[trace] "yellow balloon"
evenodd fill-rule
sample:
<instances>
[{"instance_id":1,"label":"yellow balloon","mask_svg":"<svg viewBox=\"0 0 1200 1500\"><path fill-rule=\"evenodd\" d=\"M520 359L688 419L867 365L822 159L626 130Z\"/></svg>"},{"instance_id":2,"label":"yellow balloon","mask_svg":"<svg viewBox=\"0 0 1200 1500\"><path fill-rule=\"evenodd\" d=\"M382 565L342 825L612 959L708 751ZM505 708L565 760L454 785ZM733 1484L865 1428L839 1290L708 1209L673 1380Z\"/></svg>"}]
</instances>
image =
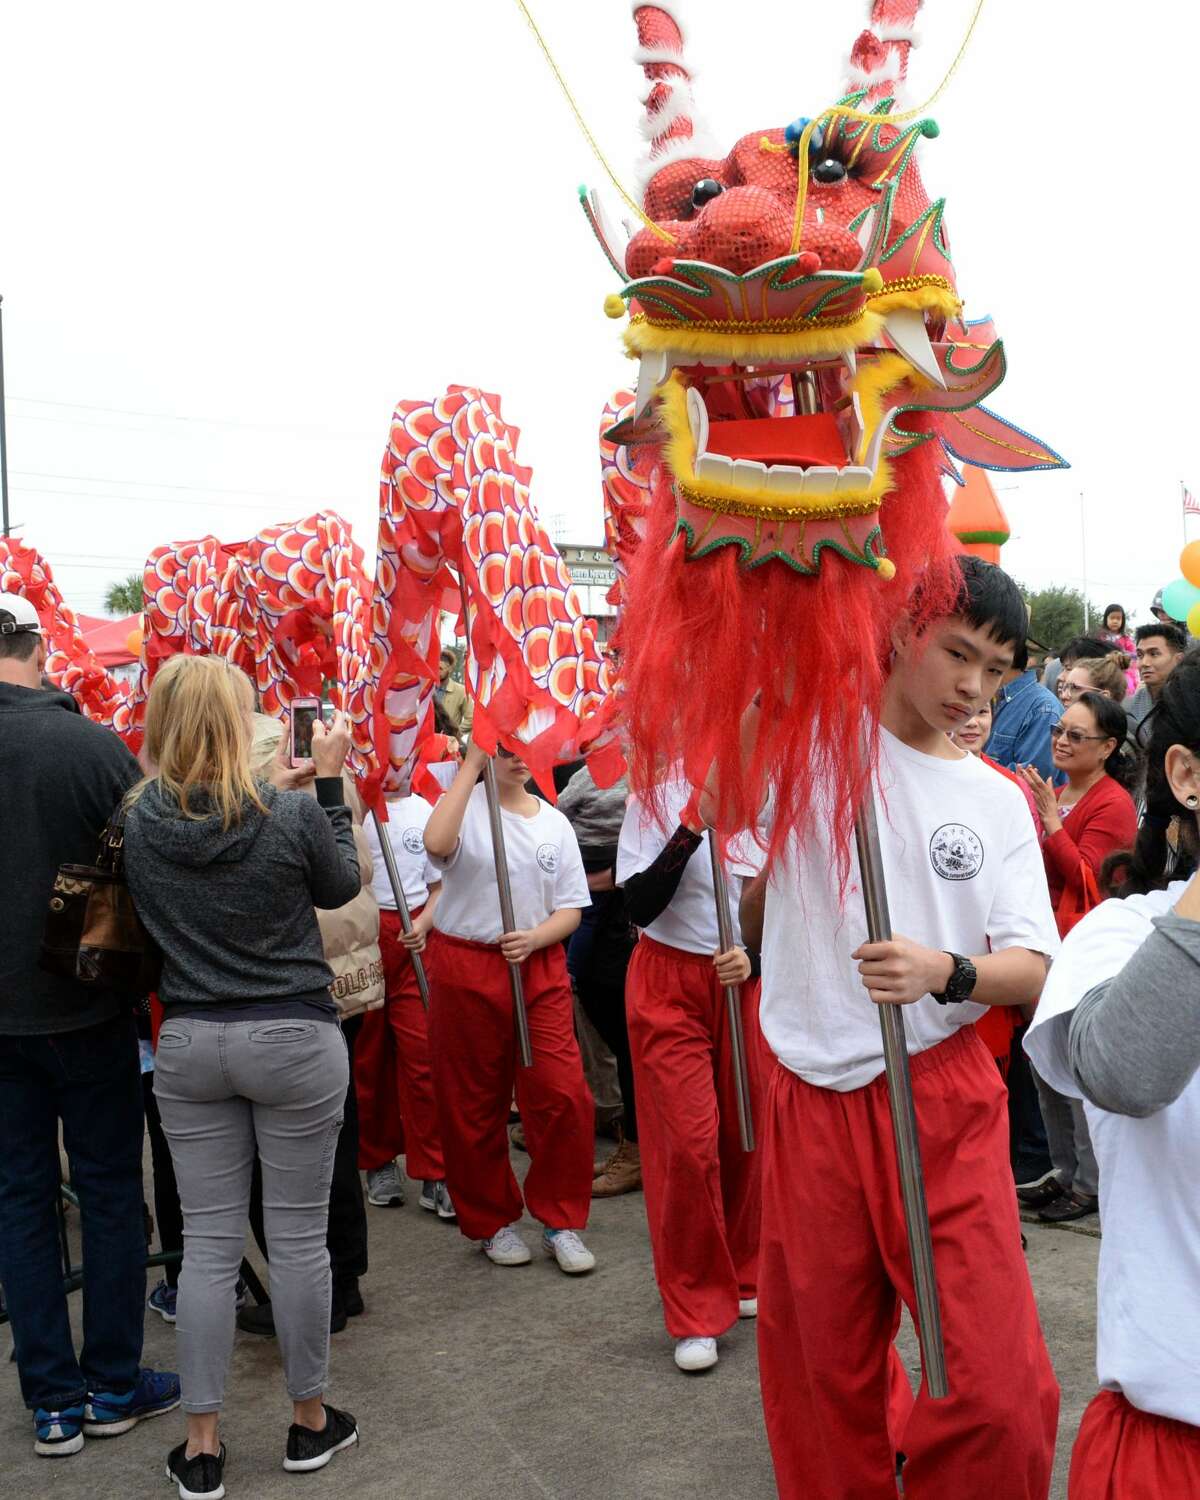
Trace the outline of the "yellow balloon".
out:
<instances>
[{"instance_id":1,"label":"yellow balloon","mask_svg":"<svg viewBox=\"0 0 1200 1500\"><path fill-rule=\"evenodd\" d=\"M1200 635L1200 603L1196 603L1190 610L1187 617L1187 626L1189 631L1193 636Z\"/></svg>"},{"instance_id":2,"label":"yellow balloon","mask_svg":"<svg viewBox=\"0 0 1200 1500\"><path fill-rule=\"evenodd\" d=\"M144 639L142 627L136 627L127 634L124 644L126 649L132 657L140 657Z\"/></svg>"},{"instance_id":3,"label":"yellow balloon","mask_svg":"<svg viewBox=\"0 0 1200 1500\"><path fill-rule=\"evenodd\" d=\"M1180 561L1181 571L1183 575L1192 586L1200 587L1200 539L1187 544L1182 551Z\"/></svg>"}]
</instances>

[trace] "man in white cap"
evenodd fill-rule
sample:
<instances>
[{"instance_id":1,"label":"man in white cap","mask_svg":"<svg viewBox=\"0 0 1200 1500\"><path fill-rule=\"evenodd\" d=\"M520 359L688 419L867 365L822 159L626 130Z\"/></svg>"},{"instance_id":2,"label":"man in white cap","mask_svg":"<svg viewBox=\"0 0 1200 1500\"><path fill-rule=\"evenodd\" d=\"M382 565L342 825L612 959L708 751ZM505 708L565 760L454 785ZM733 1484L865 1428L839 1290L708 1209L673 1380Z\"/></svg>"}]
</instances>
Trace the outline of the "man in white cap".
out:
<instances>
[{"instance_id":1,"label":"man in white cap","mask_svg":"<svg viewBox=\"0 0 1200 1500\"><path fill-rule=\"evenodd\" d=\"M60 863L94 864L101 833L124 793L141 775L136 761L115 734L81 717L69 695L41 686L47 651L36 609L22 596L0 592L0 801L11 878L0 906L0 1276L12 1330L22 1395L34 1418L36 1453L55 1458L80 1451L85 1435L114 1436L179 1403L179 1378L141 1368L146 1249L142 1213L142 1096L137 1040L129 999L41 970L38 960L49 902ZM81 1216L85 1247L82 1354L75 1353L63 1284L57 1230L60 1120Z\"/></svg>"}]
</instances>

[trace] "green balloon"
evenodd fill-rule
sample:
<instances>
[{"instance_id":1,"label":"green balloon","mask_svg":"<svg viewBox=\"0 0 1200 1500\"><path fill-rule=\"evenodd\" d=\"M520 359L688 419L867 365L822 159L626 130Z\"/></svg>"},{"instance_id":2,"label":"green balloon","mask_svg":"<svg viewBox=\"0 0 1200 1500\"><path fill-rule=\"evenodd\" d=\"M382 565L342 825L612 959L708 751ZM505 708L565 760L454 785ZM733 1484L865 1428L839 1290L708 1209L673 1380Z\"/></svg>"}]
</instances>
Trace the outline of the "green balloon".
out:
<instances>
[{"instance_id":1,"label":"green balloon","mask_svg":"<svg viewBox=\"0 0 1200 1500\"><path fill-rule=\"evenodd\" d=\"M1162 607L1172 620L1185 622L1192 608L1200 601L1200 589L1180 576L1163 590Z\"/></svg>"}]
</instances>

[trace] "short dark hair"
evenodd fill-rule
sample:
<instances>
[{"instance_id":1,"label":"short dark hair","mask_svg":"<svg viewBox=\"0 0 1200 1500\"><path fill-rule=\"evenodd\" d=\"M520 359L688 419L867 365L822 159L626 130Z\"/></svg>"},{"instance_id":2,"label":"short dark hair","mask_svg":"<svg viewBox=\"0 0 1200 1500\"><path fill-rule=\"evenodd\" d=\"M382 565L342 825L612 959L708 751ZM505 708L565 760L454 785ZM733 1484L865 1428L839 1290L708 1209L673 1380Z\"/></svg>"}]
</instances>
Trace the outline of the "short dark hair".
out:
<instances>
[{"instance_id":1,"label":"short dark hair","mask_svg":"<svg viewBox=\"0 0 1200 1500\"><path fill-rule=\"evenodd\" d=\"M0 658L25 662L31 659L36 652L40 635L32 630L17 630L12 633L0 635Z\"/></svg>"},{"instance_id":2,"label":"short dark hair","mask_svg":"<svg viewBox=\"0 0 1200 1500\"><path fill-rule=\"evenodd\" d=\"M457 657L455 651L449 647L444 647L440 653L440 659L449 661L453 664L457 662Z\"/></svg>"},{"instance_id":3,"label":"short dark hair","mask_svg":"<svg viewBox=\"0 0 1200 1500\"><path fill-rule=\"evenodd\" d=\"M1177 624L1154 621L1138 627L1135 636L1135 643L1139 645L1146 639L1160 637L1165 640L1169 648L1182 655L1187 649L1187 639L1182 629Z\"/></svg>"},{"instance_id":4,"label":"short dark hair","mask_svg":"<svg viewBox=\"0 0 1200 1500\"><path fill-rule=\"evenodd\" d=\"M1112 651L1111 645L1102 642L1093 637L1087 635L1075 637L1060 650L1059 659L1065 667L1079 660L1104 658Z\"/></svg>"},{"instance_id":5,"label":"short dark hair","mask_svg":"<svg viewBox=\"0 0 1200 1500\"><path fill-rule=\"evenodd\" d=\"M957 562L962 581L957 610L971 625L986 630L997 644L1014 644L1014 665L1024 672L1028 662L1028 648L1027 639L1029 616L1028 608L1015 582L999 567L971 555L958 555Z\"/></svg>"}]
</instances>

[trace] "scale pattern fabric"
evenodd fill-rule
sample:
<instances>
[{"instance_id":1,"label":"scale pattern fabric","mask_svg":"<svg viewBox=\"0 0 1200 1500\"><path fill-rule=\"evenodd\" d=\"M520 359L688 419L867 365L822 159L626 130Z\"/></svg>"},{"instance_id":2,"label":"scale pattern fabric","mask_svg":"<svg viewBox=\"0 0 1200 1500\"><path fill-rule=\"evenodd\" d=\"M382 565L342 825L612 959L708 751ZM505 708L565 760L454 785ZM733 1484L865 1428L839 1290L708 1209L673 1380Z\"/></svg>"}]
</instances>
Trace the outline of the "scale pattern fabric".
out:
<instances>
[{"instance_id":1,"label":"scale pattern fabric","mask_svg":"<svg viewBox=\"0 0 1200 1500\"><path fill-rule=\"evenodd\" d=\"M246 542L222 543L212 536L158 547L148 559L144 573L145 614L143 668L131 699L134 722L140 726L152 677L163 660L176 653L220 655L244 669L258 688L262 712L281 719L296 696L320 696L324 682L332 682L334 701L353 717L358 713L369 656L369 586L364 573L362 551L353 540L348 523L334 512L319 512L303 520L268 527ZM351 767L361 773L367 768L360 755Z\"/></svg>"},{"instance_id":2,"label":"scale pattern fabric","mask_svg":"<svg viewBox=\"0 0 1200 1500\"><path fill-rule=\"evenodd\" d=\"M48 646L46 673L56 686L71 694L87 717L127 735L130 722L128 688L105 669L83 639L76 616L65 601L54 580L49 563L34 549L11 537L0 539L0 592L18 594L26 598L37 611Z\"/></svg>"},{"instance_id":3,"label":"scale pattern fabric","mask_svg":"<svg viewBox=\"0 0 1200 1500\"><path fill-rule=\"evenodd\" d=\"M476 704L475 733L488 749L498 738L520 746L533 771L545 773L554 763L575 757L598 728L597 717L611 688L611 674L564 563L538 519L528 494L532 471L517 461L518 430L503 419L498 398L473 387L453 386L435 401L401 401L395 409L382 471L374 625L376 642L389 644L406 676L374 696L374 712L391 737L386 785L394 784L409 774L421 706L435 677L436 619L440 609L461 609L457 578L465 588L468 688Z\"/></svg>"}]
</instances>

